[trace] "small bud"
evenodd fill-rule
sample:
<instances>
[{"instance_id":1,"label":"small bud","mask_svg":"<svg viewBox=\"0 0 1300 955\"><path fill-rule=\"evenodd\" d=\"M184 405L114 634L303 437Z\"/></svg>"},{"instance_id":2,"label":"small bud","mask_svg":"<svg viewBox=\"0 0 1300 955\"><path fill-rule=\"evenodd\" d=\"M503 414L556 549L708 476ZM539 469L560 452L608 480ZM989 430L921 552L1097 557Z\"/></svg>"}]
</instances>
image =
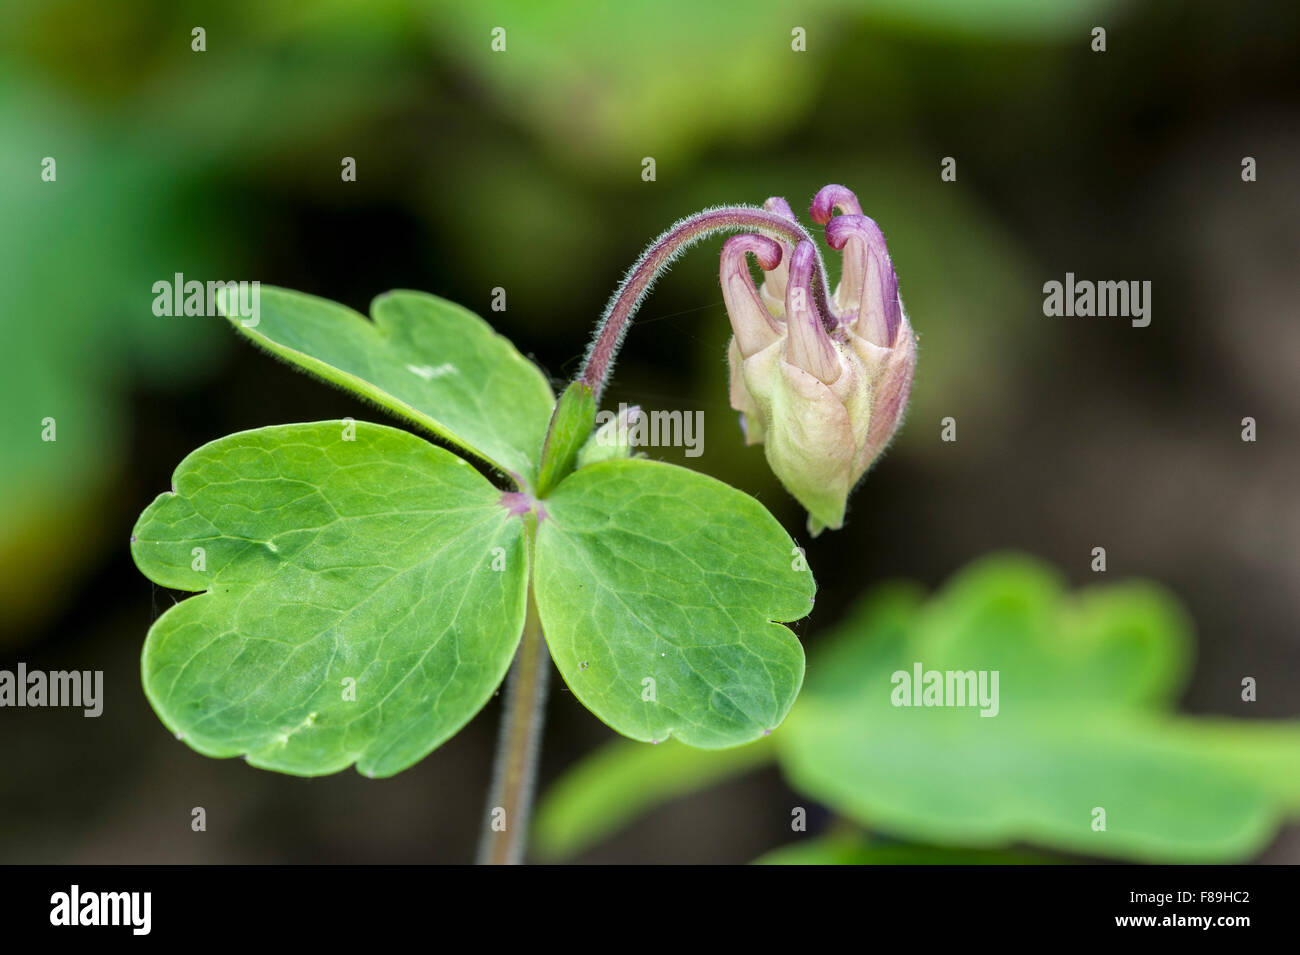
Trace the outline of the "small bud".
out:
<instances>
[{"instance_id":1,"label":"small bud","mask_svg":"<svg viewBox=\"0 0 1300 955\"><path fill-rule=\"evenodd\" d=\"M632 457L634 446L632 435L632 429L640 413L640 406L624 406L616 413L600 412L608 417L590 436L579 451L576 461L576 468L579 469L602 461Z\"/></svg>"},{"instance_id":2,"label":"small bud","mask_svg":"<svg viewBox=\"0 0 1300 955\"><path fill-rule=\"evenodd\" d=\"M735 236L724 245L720 278L735 336L729 348L732 407L741 412L746 442L764 444L767 461L784 485L808 510L810 532L841 528L849 492L891 441L906 408L916 359L915 338L899 300L896 277L880 227L863 213L855 195L843 186L831 185L820 190L810 207L813 220L826 226L827 243L844 254L841 284L829 303L835 314L820 315L810 288L816 253L812 243L804 240L795 248L758 236ZM753 254L766 273L762 289L755 289L745 255ZM785 200L771 198L764 208L794 220Z\"/></svg>"}]
</instances>

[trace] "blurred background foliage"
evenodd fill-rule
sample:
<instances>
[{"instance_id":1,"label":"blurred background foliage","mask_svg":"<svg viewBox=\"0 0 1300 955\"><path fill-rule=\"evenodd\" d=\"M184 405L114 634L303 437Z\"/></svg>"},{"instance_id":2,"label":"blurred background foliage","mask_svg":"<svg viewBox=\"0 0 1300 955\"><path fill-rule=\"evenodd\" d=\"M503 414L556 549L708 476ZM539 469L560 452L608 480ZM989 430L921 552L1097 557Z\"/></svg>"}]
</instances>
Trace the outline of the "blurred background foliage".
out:
<instances>
[{"instance_id":1,"label":"blurred background foliage","mask_svg":"<svg viewBox=\"0 0 1300 955\"><path fill-rule=\"evenodd\" d=\"M853 497L847 529L806 544L821 590L807 634L811 653L873 582L902 575L935 586L977 554L1010 546L1049 558L1075 584L1088 580L1091 547L1107 547L1110 576L1158 579L1183 601L1200 637L1180 708L1221 717L1294 717L1300 701L1300 530L1296 299L1300 250L1296 58L1300 16L1295 5L1005 0L696 3L187 2L11 0L0 9L0 264L6 299L0 348L0 667L105 669L105 716L9 709L0 716L0 857L25 861L457 861L469 859L490 760L496 705L420 766L380 785L345 776L299 781L195 756L160 729L138 689L138 652L150 619L170 599L134 572L125 544L135 517L194 446L244 427L375 412L236 343L216 319L154 317L152 283L172 277L263 280L365 308L389 287L424 288L480 311L560 381L572 375L599 308L642 246L671 221L704 205L785 195L800 213L822 183L846 182L885 231L922 350L912 410L897 444ZM705 456L686 462L754 494L800 534L803 516L738 434L724 391L726 327L712 247L687 255L659 285L630 336L607 401L705 410ZM788 840L788 807L800 798L771 767L662 806L582 859L744 862ZM1140 331L1121 321L1044 319L1040 286L1064 275L1153 280L1154 323ZM543 770L550 779L610 734L560 689L552 703ZM1256 847L1265 859L1295 859L1300 839L1289 833ZM189 832L193 805L209 809L209 833ZM958 442L939 442L939 418L957 418ZM1258 703L1240 701L1240 679L1260 679ZM1092 26L1108 28L1107 53L1089 50ZM958 182L939 181L941 157L957 158ZM1259 182L1240 182L1244 155L1257 157ZM1240 442L1244 415L1259 421L1259 442ZM495 286L507 289L507 312L488 311ZM358 181L340 181L342 157L356 158ZM490 30L506 28L507 52L492 53ZM57 182L40 181L43 157L57 159ZM793 27L806 29L807 53L790 51ZM57 442L39 440L44 417L57 419ZM207 52L191 51L192 28L205 28ZM656 158L656 182L641 181L644 156Z\"/></svg>"},{"instance_id":2,"label":"blurred background foliage","mask_svg":"<svg viewBox=\"0 0 1300 955\"><path fill-rule=\"evenodd\" d=\"M1300 815L1300 721L1207 720L1173 716L1168 709L1183 687L1192 647L1189 622L1177 600L1150 582L1126 581L1066 594L1058 575L1041 562L1019 555L996 555L965 568L932 599L914 584L891 582L872 590L837 630L816 643L803 691L783 729L768 740L716 756L669 743L655 748L620 740L599 750L559 780L538 810L535 843L543 855L565 857L587 848L660 803L775 759L794 790L835 813L820 838L792 835L793 843L763 861L897 863L1029 861L1022 853L977 852L1025 842L1078 854L1156 862L1224 862L1245 859L1271 841L1283 819ZM930 671L980 674L957 707L924 707L917 664ZM807 806L791 809L792 833L807 833ZM882 837L931 845L872 844Z\"/></svg>"}]
</instances>

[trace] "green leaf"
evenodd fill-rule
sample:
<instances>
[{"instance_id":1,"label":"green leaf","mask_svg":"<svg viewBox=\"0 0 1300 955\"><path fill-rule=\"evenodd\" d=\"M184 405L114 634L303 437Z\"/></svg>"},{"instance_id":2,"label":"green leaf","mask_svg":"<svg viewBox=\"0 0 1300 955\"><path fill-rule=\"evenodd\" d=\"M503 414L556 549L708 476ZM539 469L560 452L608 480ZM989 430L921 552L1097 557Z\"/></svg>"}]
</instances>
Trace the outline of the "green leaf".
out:
<instances>
[{"instance_id":1,"label":"green leaf","mask_svg":"<svg viewBox=\"0 0 1300 955\"><path fill-rule=\"evenodd\" d=\"M536 599L552 656L570 688L589 709L618 732L641 741L662 741L672 736L694 747L717 748L742 744L765 734L783 721L802 683L804 660L800 642L780 622L804 617L810 609L815 586L790 537L757 500L704 475L663 463L634 459L597 463L572 473L546 501L536 543Z\"/></svg>"},{"instance_id":2,"label":"green leaf","mask_svg":"<svg viewBox=\"0 0 1300 955\"><path fill-rule=\"evenodd\" d=\"M1168 714L1188 664L1189 626L1177 602L1152 584L1130 583L1091 588L1069 596L1056 574L1025 558L994 558L972 565L929 604L919 605L914 590L892 588L874 596L822 655L786 731L776 740L783 769L794 786L865 826L922 842L992 847L1023 839L1091 855L1178 862L1237 859L1258 851L1273 834L1285 808L1284 792L1298 789L1295 732L1247 722L1209 724ZM911 672L918 661L926 671L999 671L998 715L982 718L978 707L894 706L894 674ZM1105 810L1105 831L1092 828L1096 808Z\"/></svg>"},{"instance_id":3,"label":"green leaf","mask_svg":"<svg viewBox=\"0 0 1300 955\"><path fill-rule=\"evenodd\" d=\"M566 476L573 471L578 454L592 432L595 416L595 401L592 389L584 383L575 381L568 386L557 403L552 422L543 446L537 486L538 496L545 496Z\"/></svg>"},{"instance_id":4,"label":"green leaf","mask_svg":"<svg viewBox=\"0 0 1300 955\"><path fill-rule=\"evenodd\" d=\"M371 307L373 322L339 303L284 289L262 286L257 318L239 318L243 312L222 294L222 310L240 332L281 358L359 395L465 449L511 475L519 484L532 484L555 400L542 372L480 318L459 305L431 295L410 291L391 291L376 298Z\"/></svg>"},{"instance_id":5,"label":"green leaf","mask_svg":"<svg viewBox=\"0 0 1300 955\"><path fill-rule=\"evenodd\" d=\"M605 745L569 769L549 792L537 811L533 830L534 848L538 853L551 858L569 857L597 843L647 811L671 799L771 762L774 755L770 740L765 738L750 744L722 750L701 750L670 741L653 747L620 739Z\"/></svg>"},{"instance_id":6,"label":"green leaf","mask_svg":"<svg viewBox=\"0 0 1300 955\"><path fill-rule=\"evenodd\" d=\"M966 849L908 845L882 845L873 843L864 838L830 835L790 844L769 852L755 860L755 864L770 865L1020 865L1046 864L1054 861L1045 857L1022 852Z\"/></svg>"},{"instance_id":7,"label":"green leaf","mask_svg":"<svg viewBox=\"0 0 1300 955\"><path fill-rule=\"evenodd\" d=\"M244 755L255 766L303 775L332 773L354 763L365 776L388 776L410 766L460 729L487 701L508 669L524 624L527 565L524 524L500 505L501 493L462 459L409 433L370 423L324 422L270 427L228 436L196 450L178 466L172 493L164 493L142 514L133 535L133 558L147 577L168 588L203 592L172 607L150 629L141 663L146 694L164 724L205 756Z\"/></svg>"}]
</instances>

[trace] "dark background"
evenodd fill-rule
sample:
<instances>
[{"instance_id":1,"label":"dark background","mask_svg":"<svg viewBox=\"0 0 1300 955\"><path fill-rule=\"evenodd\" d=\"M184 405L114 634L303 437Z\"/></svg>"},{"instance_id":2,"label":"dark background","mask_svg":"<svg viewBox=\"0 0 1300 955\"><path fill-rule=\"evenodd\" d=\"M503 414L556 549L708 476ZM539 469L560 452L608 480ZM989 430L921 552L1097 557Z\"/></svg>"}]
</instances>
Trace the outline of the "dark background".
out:
<instances>
[{"instance_id":1,"label":"dark background","mask_svg":"<svg viewBox=\"0 0 1300 955\"><path fill-rule=\"evenodd\" d=\"M381 414L254 351L213 319L153 317L151 283L172 276L263 280L367 309L370 298L394 286L429 290L478 310L560 383L572 376L605 298L643 246L676 218L707 205L784 195L800 215L821 184L846 183L885 231L921 351L911 412L896 445L853 496L847 527L807 543L819 587L817 613L797 629L810 646L873 581L904 575L935 585L978 554L1012 547L1051 559L1077 584L1089 580L1090 549L1105 546L1110 577L1153 577L1182 597L1198 627L1198 658L1183 707L1190 712L1280 718L1300 711L1299 576L1300 172L1300 14L1294 4L1027 2L740 4L475 4L472 13L441 3L86 3L16 1L0 12L0 255L4 516L0 525L0 667L104 669L106 708L97 721L68 710L0 710L0 862L469 862L488 782L499 700L421 764L389 780L286 777L196 755L162 728L139 690L138 657L149 622L174 599L135 571L126 546L132 523L191 449L233 431L276 423ZM803 513L741 439L726 399L725 342L715 240L688 254L658 285L628 337L606 404L705 411L704 456L688 463L758 496L803 543ZM788 838L788 792L774 769L668 805L584 858L595 861L744 862ZM1041 285L1070 271L1080 278L1152 281L1152 323L1043 317ZM542 760L543 784L611 734L555 680ZM1263 858L1296 862L1300 838L1292 829ZM42 156L58 158L58 185L38 182ZM59 420L56 446L36 440L45 414ZM1240 702L1240 679L1259 679L1259 702ZM190 832L191 807L207 808L208 832ZM490 52L491 27L507 28L507 53ZM939 441L942 417L957 418L958 441ZM357 159L358 182L340 181L341 157ZM940 182L943 156L957 158L958 181ZM192 27L207 29L207 53L190 51ZM807 29L807 53L790 51L792 27ZM1107 52L1091 51L1091 28L1107 27ZM1241 181L1242 157L1258 160L1258 182ZM1257 419L1258 442L1240 440L1242 417ZM507 312L489 311L494 286L507 289ZM657 181L641 181L643 156L656 157Z\"/></svg>"}]
</instances>

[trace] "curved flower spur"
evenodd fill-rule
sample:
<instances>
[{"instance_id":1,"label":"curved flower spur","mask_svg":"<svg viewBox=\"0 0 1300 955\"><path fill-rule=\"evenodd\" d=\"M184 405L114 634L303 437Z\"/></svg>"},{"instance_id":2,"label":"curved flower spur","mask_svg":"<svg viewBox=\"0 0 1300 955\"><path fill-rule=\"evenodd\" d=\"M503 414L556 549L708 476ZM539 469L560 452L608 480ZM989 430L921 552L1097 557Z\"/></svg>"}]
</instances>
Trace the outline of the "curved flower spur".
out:
<instances>
[{"instance_id":1,"label":"curved flower spur","mask_svg":"<svg viewBox=\"0 0 1300 955\"><path fill-rule=\"evenodd\" d=\"M899 425L908 400L916 359L916 340L899 298L897 280L881 229L862 210L854 193L840 185L829 185L818 192L810 207L812 221L824 226L828 245L843 252L842 280L827 303L829 311L819 310L812 284L818 260L813 242L804 238L795 243L758 234L735 235L724 242L719 276L734 335L729 347L731 405L739 412L747 444L763 444L770 467L786 488L808 511L810 533L842 527L848 494L888 444ZM784 199L770 198L763 208L797 224L796 218ZM755 285L747 260L751 254L765 273L761 288Z\"/></svg>"}]
</instances>

